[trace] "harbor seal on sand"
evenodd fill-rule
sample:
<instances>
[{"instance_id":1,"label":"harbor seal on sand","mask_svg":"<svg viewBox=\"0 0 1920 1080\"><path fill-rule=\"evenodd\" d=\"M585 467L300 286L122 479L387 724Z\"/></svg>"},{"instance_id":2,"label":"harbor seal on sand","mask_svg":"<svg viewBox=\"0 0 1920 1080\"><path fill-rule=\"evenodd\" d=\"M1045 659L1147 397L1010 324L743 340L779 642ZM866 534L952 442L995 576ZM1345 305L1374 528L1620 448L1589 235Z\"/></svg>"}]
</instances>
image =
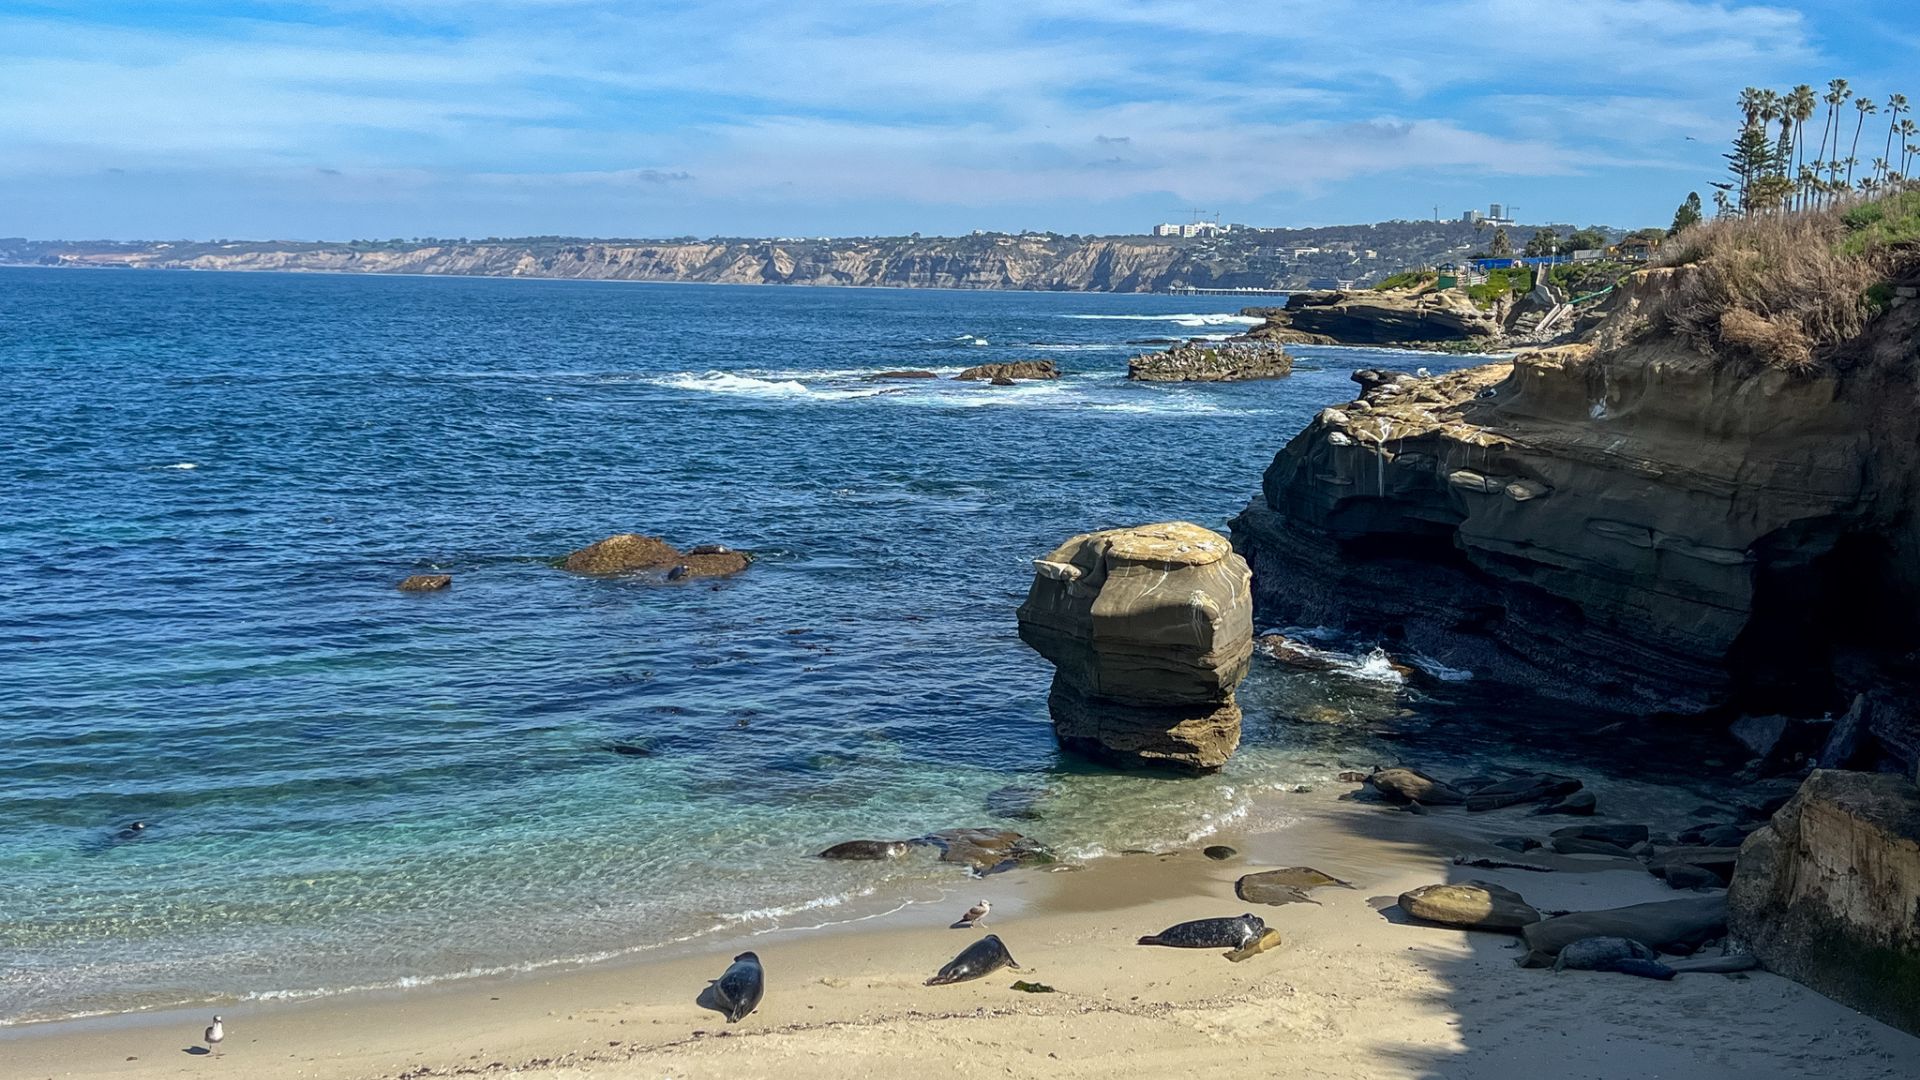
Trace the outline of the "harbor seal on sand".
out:
<instances>
[{"instance_id":1,"label":"harbor seal on sand","mask_svg":"<svg viewBox=\"0 0 1920 1080\"><path fill-rule=\"evenodd\" d=\"M821 858L841 860L880 860L896 858L906 853L913 846L904 841L853 840L836 844L820 853Z\"/></svg>"},{"instance_id":2,"label":"harbor seal on sand","mask_svg":"<svg viewBox=\"0 0 1920 1080\"><path fill-rule=\"evenodd\" d=\"M1644 944L1624 937L1594 936L1571 942L1560 950L1553 965L1553 971L1572 970L1611 970L1607 965L1624 961L1655 961L1658 955Z\"/></svg>"},{"instance_id":3,"label":"harbor seal on sand","mask_svg":"<svg viewBox=\"0 0 1920 1080\"><path fill-rule=\"evenodd\" d=\"M764 971L757 955L749 950L736 956L733 963L713 985L713 996L721 1011L731 1023L738 1022L756 1009L764 994Z\"/></svg>"},{"instance_id":4,"label":"harbor seal on sand","mask_svg":"<svg viewBox=\"0 0 1920 1080\"><path fill-rule=\"evenodd\" d=\"M1251 912L1236 917L1203 919L1180 923L1157 934L1138 938L1138 944L1185 948L1213 948L1242 949L1261 938L1267 930L1263 920Z\"/></svg>"},{"instance_id":5,"label":"harbor seal on sand","mask_svg":"<svg viewBox=\"0 0 1920 1080\"><path fill-rule=\"evenodd\" d=\"M1003 967L1015 968L1019 967L997 935L989 934L970 945L925 983L930 986L950 984L979 978Z\"/></svg>"}]
</instances>

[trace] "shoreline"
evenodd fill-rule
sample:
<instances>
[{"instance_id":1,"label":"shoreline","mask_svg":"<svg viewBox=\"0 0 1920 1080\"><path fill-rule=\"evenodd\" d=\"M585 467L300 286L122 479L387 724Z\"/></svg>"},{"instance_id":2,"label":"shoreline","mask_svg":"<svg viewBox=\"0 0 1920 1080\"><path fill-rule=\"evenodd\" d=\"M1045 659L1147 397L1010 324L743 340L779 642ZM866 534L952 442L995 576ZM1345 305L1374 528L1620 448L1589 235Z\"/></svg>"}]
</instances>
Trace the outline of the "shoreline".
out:
<instances>
[{"instance_id":1,"label":"shoreline","mask_svg":"<svg viewBox=\"0 0 1920 1080\"><path fill-rule=\"evenodd\" d=\"M220 1061L250 1078L306 1077L338 1080L517 1073L549 1078L888 1076L922 1066L960 1075L1121 1076L1248 1072L1265 1062L1305 1060L1310 1076L1497 1076L1580 1075L1798 1076L1838 1068L1855 1077L1911 1075L1920 1065L1920 1042L1777 976L1684 975L1670 984L1591 972L1556 974L1514 968L1511 936L1405 924L1393 897L1420 884L1476 878L1509 885L1546 910L1608 907L1678 896L1638 866L1600 858L1528 854L1554 874L1454 867L1454 853L1495 854L1490 838L1558 823L1516 810L1417 816L1342 798L1346 785L1324 785L1311 793L1259 797L1285 806L1291 824L1243 832L1231 825L1209 840L1240 849L1229 861L1210 861L1194 846L1163 854L1104 856L1075 872L1015 871L949 887L947 898L855 922L713 939L675 955L647 954L571 969L288 1002L219 1005L230 1032ZM197 1075L212 1064L189 1052L213 1006L28 1024L0 1030L0 1059L10 1077L149 1077ZM1218 951L1138 947L1132 938L1187 919L1239 914L1259 913L1284 939L1276 950L1231 964ZM923 987L925 978L983 932L947 928L976 894L995 901L986 932L999 933L1023 969L949 987ZM734 949L750 943L768 967L768 996L759 1011L735 1027L694 1002ZM1314 890L1311 902L1268 907L1237 900L1232 884L1241 874L1282 866L1312 866L1354 885ZM1021 993L1008 988L1018 978L1054 986L1055 993Z\"/></svg>"}]
</instances>

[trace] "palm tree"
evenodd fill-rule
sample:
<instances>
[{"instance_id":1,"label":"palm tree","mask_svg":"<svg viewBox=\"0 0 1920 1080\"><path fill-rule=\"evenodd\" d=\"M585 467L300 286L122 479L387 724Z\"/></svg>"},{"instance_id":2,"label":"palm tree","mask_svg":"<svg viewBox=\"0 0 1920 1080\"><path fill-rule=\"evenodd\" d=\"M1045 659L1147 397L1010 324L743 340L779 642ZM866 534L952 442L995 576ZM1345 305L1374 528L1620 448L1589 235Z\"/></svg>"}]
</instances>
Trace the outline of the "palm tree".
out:
<instances>
[{"instance_id":1,"label":"palm tree","mask_svg":"<svg viewBox=\"0 0 1920 1080\"><path fill-rule=\"evenodd\" d=\"M1809 84L1801 84L1794 87L1787 99L1789 113L1794 126L1794 142L1797 156L1795 173L1803 204L1808 190L1805 180L1807 171L1804 164L1804 123L1815 114L1817 103L1816 93Z\"/></svg>"},{"instance_id":2,"label":"palm tree","mask_svg":"<svg viewBox=\"0 0 1920 1080\"><path fill-rule=\"evenodd\" d=\"M1738 104L1745 116L1745 122L1748 127L1755 126L1759 121L1759 117L1763 92L1758 88L1749 86L1743 89L1738 100Z\"/></svg>"},{"instance_id":3,"label":"palm tree","mask_svg":"<svg viewBox=\"0 0 1920 1080\"><path fill-rule=\"evenodd\" d=\"M1877 113L1878 109L1872 99L1863 96L1855 99L1854 104L1858 112L1856 131L1847 163L1846 184L1849 189L1853 183L1853 168L1857 161L1857 148L1860 135L1866 116Z\"/></svg>"},{"instance_id":4,"label":"palm tree","mask_svg":"<svg viewBox=\"0 0 1920 1080\"><path fill-rule=\"evenodd\" d=\"M1886 167L1884 163L1892 161L1893 140L1899 128L1899 119L1902 113L1907 112L1909 108L1906 97L1901 94L1895 93L1890 95L1887 104L1887 110L1890 118L1889 129L1883 153L1883 172Z\"/></svg>"},{"instance_id":5,"label":"palm tree","mask_svg":"<svg viewBox=\"0 0 1920 1080\"><path fill-rule=\"evenodd\" d=\"M1837 152L1840 120L1837 108L1848 100L1850 91L1848 81L1843 78L1831 79L1824 99L1828 106L1828 114L1823 130L1820 156L1826 160L1829 183L1838 175L1838 156ZM1829 136L1832 142L1833 159L1826 159Z\"/></svg>"}]
</instances>

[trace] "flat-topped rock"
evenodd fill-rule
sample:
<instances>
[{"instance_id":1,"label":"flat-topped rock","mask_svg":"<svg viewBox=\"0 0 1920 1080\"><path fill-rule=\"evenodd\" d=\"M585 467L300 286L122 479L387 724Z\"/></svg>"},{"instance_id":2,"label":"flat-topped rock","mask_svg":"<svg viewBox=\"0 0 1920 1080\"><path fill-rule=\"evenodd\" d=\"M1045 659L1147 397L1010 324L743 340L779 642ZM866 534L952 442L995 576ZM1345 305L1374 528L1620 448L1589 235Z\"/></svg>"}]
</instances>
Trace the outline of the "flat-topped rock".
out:
<instances>
[{"instance_id":1,"label":"flat-topped rock","mask_svg":"<svg viewBox=\"0 0 1920 1080\"><path fill-rule=\"evenodd\" d=\"M984 364L966 368L954 376L955 381L1052 380L1062 377L1055 362L1048 360L1030 360L1001 363Z\"/></svg>"},{"instance_id":2,"label":"flat-topped rock","mask_svg":"<svg viewBox=\"0 0 1920 1080\"><path fill-rule=\"evenodd\" d=\"M1294 360L1279 343L1269 341L1207 342L1194 341L1176 345L1161 352L1136 356L1129 360L1128 379L1136 381L1163 382L1219 382L1279 378L1290 374Z\"/></svg>"},{"instance_id":3,"label":"flat-topped rock","mask_svg":"<svg viewBox=\"0 0 1920 1080\"><path fill-rule=\"evenodd\" d=\"M699 545L684 553L658 537L627 533L612 536L570 553L560 564L561 568L571 572L589 575L612 575L659 571L671 578L725 576L745 570L752 560L749 555L717 545Z\"/></svg>"}]
</instances>

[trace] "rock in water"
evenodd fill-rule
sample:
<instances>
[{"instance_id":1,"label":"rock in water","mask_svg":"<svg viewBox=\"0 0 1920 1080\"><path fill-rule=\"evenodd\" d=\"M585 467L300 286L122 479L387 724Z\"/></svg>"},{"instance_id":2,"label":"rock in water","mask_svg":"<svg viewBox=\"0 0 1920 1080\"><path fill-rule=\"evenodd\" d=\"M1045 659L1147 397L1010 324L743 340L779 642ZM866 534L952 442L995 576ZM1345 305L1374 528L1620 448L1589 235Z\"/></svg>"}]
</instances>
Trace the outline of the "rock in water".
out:
<instances>
[{"instance_id":1,"label":"rock in water","mask_svg":"<svg viewBox=\"0 0 1920 1080\"><path fill-rule=\"evenodd\" d=\"M679 571L675 578L724 576L745 570L751 561L750 555L715 545L703 545L683 554L660 538L629 533L612 536L571 553L561 563L561 568L576 573L591 575L610 575L643 572L669 573Z\"/></svg>"},{"instance_id":2,"label":"rock in water","mask_svg":"<svg viewBox=\"0 0 1920 1080\"><path fill-rule=\"evenodd\" d=\"M964 369L953 378L957 381L1040 380L1053 380L1061 377L1061 372L1052 360L1030 360L1005 363L985 364Z\"/></svg>"},{"instance_id":3,"label":"rock in water","mask_svg":"<svg viewBox=\"0 0 1920 1080\"><path fill-rule=\"evenodd\" d=\"M1469 812L1480 812L1533 802L1539 802L1570 795L1583 787L1582 781L1552 774L1537 774L1512 778L1476 790L1465 799Z\"/></svg>"},{"instance_id":4,"label":"rock in water","mask_svg":"<svg viewBox=\"0 0 1920 1080\"><path fill-rule=\"evenodd\" d=\"M1368 780L1387 801L1399 804L1416 802L1428 806L1462 805L1468 798L1458 790L1419 771L1407 768L1389 768L1376 771Z\"/></svg>"},{"instance_id":5,"label":"rock in water","mask_svg":"<svg viewBox=\"0 0 1920 1080\"><path fill-rule=\"evenodd\" d=\"M1128 379L1136 381L1169 382L1218 382L1278 378L1290 374L1294 360L1279 343L1268 341L1244 341L1212 342L1194 341L1176 345L1162 352L1133 357L1129 360Z\"/></svg>"},{"instance_id":6,"label":"rock in water","mask_svg":"<svg viewBox=\"0 0 1920 1080\"><path fill-rule=\"evenodd\" d=\"M1730 929L1767 967L1894 1026L1920 1034L1920 788L1894 774L1815 770L1767 825L1753 833L1742 847L1729 894Z\"/></svg>"},{"instance_id":7,"label":"rock in water","mask_svg":"<svg viewBox=\"0 0 1920 1080\"><path fill-rule=\"evenodd\" d=\"M927 981L926 985L942 985L977 979L1003 967L1019 968L997 935L989 934L971 944Z\"/></svg>"},{"instance_id":8,"label":"rock in water","mask_svg":"<svg viewBox=\"0 0 1920 1080\"><path fill-rule=\"evenodd\" d=\"M737 1022L756 1009L764 994L764 973L757 955L751 951L736 955L733 963L713 985L714 997L731 1024Z\"/></svg>"},{"instance_id":9,"label":"rock in water","mask_svg":"<svg viewBox=\"0 0 1920 1080\"><path fill-rule=\"evenodd\" d=\"M424 592L441 590L449 587L453 581L451 575L439 574L415 574L407 577L398 583L397 589L404 592Z\"/></svg>"},{"instance_id":10,"label":"rock in water","mask_svg":"<svg viewBox=\"0 0 1920 1080\"><path fill-rule=\"evenodd\" d=\"M1211 845L1203 849L1202 853L1206 858L1216 861L1224 861L1235 857L1238 853L1236 849L1226 845Z\"/></svg>"},{"instance_id":11,"label":"rock in water","mask_svg":"<svg viewBox=\"0 0 1920 1080\"><path fill-rule=\"evenodd\" d=\"M1516 892L1503 886L1486 882L1471 881L1463 883L1447 883L1424 886L1399 895L1398 904L1406 914L1422 921L1466 929L1514 931L1541 920L1542 916Z\"/></svg>"},{"instance_id":12,"label":"rock in water","mask_svg":"<svg viewBox=\"0 0 1920 1080\"><path fill-rule=\"evenodd\" d=\"M1240 711L1233 692L1249 667L1253 647L1250 579L1247 567L1223 536L1189 523L1176 522L1078 535L1035 563L1035 578L1018 615L1021 637L1057 667L1048 701L1062 745L1115 765L1210 770L1221 767L1239 743Z\"/></svg>"},{"instance_id":13,"label":"rock in water","mask_svg":"<svg viewBox=\"0 0 1920 1080\"><path fill-rule=\"evenodd\" d=\"M1213 948L1244 949L1261 938L1267 931L1264 920L1249 912L1236 917L1194 920L1177 924L1157 934L1140 937L1137 944L1181 948Z\"/></svg>"}]
</instances>

